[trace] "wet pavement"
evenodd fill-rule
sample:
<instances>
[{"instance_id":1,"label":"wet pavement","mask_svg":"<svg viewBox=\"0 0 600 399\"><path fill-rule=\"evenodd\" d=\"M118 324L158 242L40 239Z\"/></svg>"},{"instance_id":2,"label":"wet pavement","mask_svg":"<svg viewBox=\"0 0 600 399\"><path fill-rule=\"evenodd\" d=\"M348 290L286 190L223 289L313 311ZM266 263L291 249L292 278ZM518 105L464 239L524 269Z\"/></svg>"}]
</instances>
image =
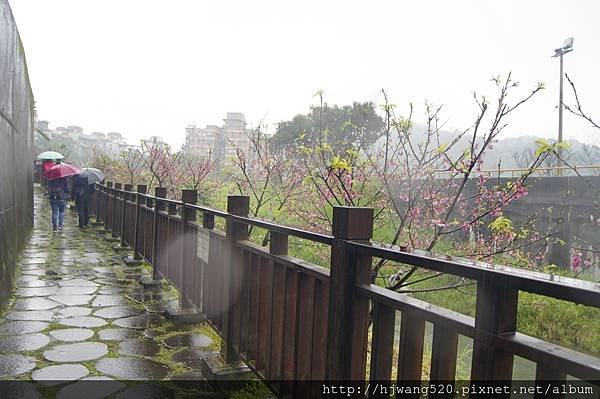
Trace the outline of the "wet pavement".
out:
<instances>
[{"instance_id":1,"label":"wet pavement","mask_svg":"<svg viewBox=\"0 0 600 399\"><path fill-rule=\"evenodd\" d=\"M157 380L202 379L199 360L203 352L218 349L218 338L206 324L175 326L165 319L161 313L168 304L177 300L177 291L168 286L144 290L139 283L140 277L150 275L149 266L127 266L122 259L124 253L111 250L114 244L98 233L99 227L77 228L77 213L72 209L66 209L64 232L52 233L48 200L41 195L40 187L36 187L34 230L18 266L14 297L0 320L0 379L34 381L47 388L52 386L57 397L77 397L88 388L81 381L113 381L94 390L84 397L130 397L135 393L149 396L173 396L168 386L154 387L147 382ZM15 391L29 393L23 397L39 397L23 384L15 386ZM130 380L140 380L137 384Z\"/></svg>"}]
</instances>

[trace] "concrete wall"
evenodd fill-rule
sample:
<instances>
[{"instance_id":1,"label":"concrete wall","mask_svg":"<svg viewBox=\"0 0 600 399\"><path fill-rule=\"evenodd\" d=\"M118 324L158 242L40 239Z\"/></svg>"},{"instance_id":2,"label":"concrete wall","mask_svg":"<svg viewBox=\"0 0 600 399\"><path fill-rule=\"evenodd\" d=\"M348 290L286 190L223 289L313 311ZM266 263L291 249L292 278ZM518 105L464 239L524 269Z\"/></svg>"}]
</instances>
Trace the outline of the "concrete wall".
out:
<instances>
[{"instance_id":1,"label":"concrete wall","mask_svg":"<svg viewBox=\"0 0 600 399\"><path fill-rule=\"evenodd\" d=\"M544 216L536 219L536 230L543 231L553 228L557 225L557 237L566 243L564 245L557 243L551 244L545 261L567 269L570 264L570 254L572 248L579 248L600 249L600 226L596 221L600 216L600 176L585 176L586 181L576 176L565 176L563 177L554 177L532 178L528 180L528 195L510 204L505 211L506 216L517 222L522 222L535 211ZM584 255L591 256L591 252L582 251ZM593 270L593 275L597 274L598 270ZM552 212L548 212L548 208L552 208Z\"/></svg>"},{"instance_id":2,"label":"concrete wall","mask_svg":"<svg viewBox=\"0 0 600 399\"><path fill-rule=\"evenodd\" d=\"M600 278L600 223L596 221L600 220L600 176L584 176L584 180L577 176L558 176L556 177L529 177L526 182L528 194L504 207L503 214L511 220L514 226L519 227L526 223L532 215L536 215L533 229L543 235L552 232L562 243L552 239L547 242L539 242L523 249L535 253L542 252L544 259L539 261L539 267L555 264L567 270L571 265L571 255L573 251L580 251L583 255L582 260L588 258L595 266L585 272L595 278ZM475 198L478 187L476 179L472 179L465 185L464 198ZM495 185L505 186L510 180L515 182L516 178L495 178L487 181L486 185L490 188ZM459 231L453 235L453 239L461 241L470 239L466 233ZM484 221L486 226L493 220L489 215ZM398 206L403 207L404 203L398 200ZM579 249L585 247L588 251Z\"/></svg>"},{"instance_id":3,"label":"concrete wall","mask_svg":"<svg viewBox=\"0 0 600 399\"><path fill-rule=\"evenodd\" d=\"M6 299L10 297L13 283L16 259L24 244L33 226L33 179L32 158L34 103L28 76L24 52L13 16L7 0L0 0L0 305L4 305Z\"/></svg>"},{"instance_id":4,"label":"concrete wall","mask_svg":"<svg viewBox=\"0 0 600 399\"><path fill-rule=\"evenodd\" d=\"M563 268L570 268L571 249L582 247L600 249L600 226L596 221L600 216L600 176L585 176L586 181L576 176L559 176L557 177L532 177L527 179L528 195L510 203L504 210L504 215L513 221L516 226L525 222L530 216L537 212L538 216L535 221L536 230L542 233L557 227L555 235L566 244L551 243L546 254L545 264L555 264ZM515 179L502 178L489 180L488 185L496 184L505 185L509 181L514 181ZM594 275L600 275L600 270L589 270ZM473 192L474 184L469 184L467 191ZM590 252L583 251L584 255L591 256Z\"/></svg>"}]
</instances>

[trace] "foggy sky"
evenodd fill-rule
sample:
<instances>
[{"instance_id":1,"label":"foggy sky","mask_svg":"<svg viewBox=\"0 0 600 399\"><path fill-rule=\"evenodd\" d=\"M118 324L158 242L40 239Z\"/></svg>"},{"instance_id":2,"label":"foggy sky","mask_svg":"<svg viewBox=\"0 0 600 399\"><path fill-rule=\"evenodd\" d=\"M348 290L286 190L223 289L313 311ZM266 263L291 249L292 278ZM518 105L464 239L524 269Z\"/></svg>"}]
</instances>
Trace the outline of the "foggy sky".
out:
<instances>
[{"instance_id":1,"label":"foggy sky","mask_svg":"<svg viewBox=\"0 0 600 399\"><path fill-rule=\"evenodd\" d=\"M309 105L318 103L313 93L323 89L326 102L340 104L369 100L381 103L380 89L385 88L401 113L407 111L409 101L416 104L416 121L422 120L420 104L425 100L446 105L443 115L449 129L463 129L470 125L477 111L471 95L474 90L493 99L491 76L512 71L523 95L539 81L546 83L546 89L510 120L505 136L525 134L554 137L557 130L558 60L550 57L568 35L575 37L574 51L565 56L565 71L576 81L584 107L600 120L600 83L596 77L600 62L597 42L600 30L595 20L600 14L600 1L412 1L237 1L70 0L9 0L24 44L39 120L50 120L52 128L72 124L82 126L86 133L118 131L131 142L157 134L178 148L184 141L186 124L220 124L227 111L243 112L253 125L264 119L270 125L308 111ZM564 137L599 142L600 132L565 113ZM572 98L566 85L566 103Z\"/></svg>"}]
</instances>

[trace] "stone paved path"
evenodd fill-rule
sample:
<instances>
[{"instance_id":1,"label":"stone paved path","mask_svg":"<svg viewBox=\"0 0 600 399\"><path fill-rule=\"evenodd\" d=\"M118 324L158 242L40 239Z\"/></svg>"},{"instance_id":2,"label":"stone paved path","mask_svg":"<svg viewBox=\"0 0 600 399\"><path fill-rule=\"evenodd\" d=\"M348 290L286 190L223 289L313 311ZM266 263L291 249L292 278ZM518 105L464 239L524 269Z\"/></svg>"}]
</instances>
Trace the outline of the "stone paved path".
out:
<instances>
[{"instance_id":1,"label":"stone paved path","mask_svg":"<svg viewBox=\"0 0 600 399\"><path fill-rule=\"evenodd\" d=\"M103 385L108 392L94 392L93 397L116 394L126 398L135 391L151 398L153 387L132 384L130 380L201 380L202 376L198 370L203 351L217 349L218 338L207 325L174 326L163 317L161 312L167 304L177 299L177 292L171 288L144 290L138 282L141 276L149 274L148 266L126 266L122 260L123 254L112 251L112 244L93 227L82 229L77 228L77 216L73 209L66 210L64 232L52 233L49 202L41 194L41 189L36 186L35 209L35 224L32 236L19 264L14 297L0 321L0 379L34 380L43 393L47 386L59 397L69 397L76 380L115 379L112 385ZM192 343L195 347L183 346Z\"/></svg>"}]
</instances>

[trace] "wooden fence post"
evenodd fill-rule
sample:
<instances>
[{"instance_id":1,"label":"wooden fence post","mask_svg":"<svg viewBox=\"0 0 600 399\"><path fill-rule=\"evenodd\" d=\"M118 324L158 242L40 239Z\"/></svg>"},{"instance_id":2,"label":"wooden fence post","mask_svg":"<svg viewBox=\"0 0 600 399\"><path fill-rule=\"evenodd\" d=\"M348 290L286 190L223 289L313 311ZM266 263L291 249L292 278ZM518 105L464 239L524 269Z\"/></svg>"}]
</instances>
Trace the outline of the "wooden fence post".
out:
<instances>
[{"instance_id":1,"label":"wooden fence post","mask_svg":"<svg viewBox=\"0 0 600 399\"><path fill-rule=\"evenodd\" d=\"M194 289L189 283L193 281L190 269L195 263L189 255L193 248L195 248L194 244L187 233L188 229L188 222L196 220L196 210L187 208L186 204L196 205L197 203L198 194L196 190L190 189L182 190L181 197L183 204L181 208L181 234L182 250L181 254L182 264L182 273L183 287ZM182 293L181 297L182 301L181 306L184 309L189 309L194 307L190 300L188 289L182 289Z\"/></svg>"},{"instance_id":2,"label":"wooden fence post","mask_svg":"<svg viewBox=\"0 0 600 399\"><path fill-rule=\"evenodd\" d=\"M129 196L128 192L132 191L134 185L130 184L124 184L123 203L121 223L121 239L120 243L121 247L126 247L125 238L126 215L127 201Z\"/></svg>"},{"instance_id":3,"label":"wooden fence post","mask_svg":"<svg viewBox=\"0 0 600 399\"><path fill-rule=\"evenodd\" d=\"M273 263L273 272L272 299L273 307L272 309L270 339L271 345L270 358L268 361L270 379L277 380L282 378L284 343L285 315L286 281L288 273L287 268L280 264ZM269 231L269 253L275 255L288 255L289 240L288 235L273 231Z\"/></svg>"},{"instance_id":4,"label":"wooden fence post","mask_svg":"<svg viewBox=\"0 0 600 399\"><path fill-rule=\"evenodd\" d=\"M248 225L234 221L231 215L247 217L249 213L249 196L228 196L227 205L227 212L230 214L227 218L226 227L226 235L228 243L223 272L225 284L225 288L223 294L223 305L224 313L221 318L224 324L222 330L225 334L225 339L221 347L221 354L225 361L229 362L238 360L235 350L232 344L234 335L237 331L233 331L233 313L231 309L239 299L239 293L235 292L237 288L232 277L232 271L234 267L234 263L240 264L239 253L235 245L235 241L248 239Z\"/></svg>"},{"instance_id":5,"label":"wooden fence post","mask_svg":"<svg viewBox=\"0 0 600 399\"><path fill-rule=\"evenodd\" d=\"M331 259L326 356L326 379L331 381L340 380L365 380L367 337L369 321L369 311L368 300L355 295L355 284L360 283L369 283L371 275L371 257L361 256L351 253L348 249L348 241L369 242L372 236L373 226L373 209L369 208L339 207L334 207L332 232L334 237L331 249Z\"/></svg>"},{"instance_id":6,"label":"wooden fence post","mask_svg":"<svg viewBox=\"0 0 600 399\"><path fill-rule=\"evenodd\" d=\"M213 281L208 281L208 257L205 262L201 262L202 266L200 279L201 283L200 287L201 291L199 295L200 299L198 304L198 308L204 315L209 316L208 311L207 301L205 297L209 291L208 286L216 283ZM204 229L213 230L215 227L215 216L206 212L202 214L202 226ZM210 244L211 236L212 235L208 234L208 238L209 242L208 245L210 249Z\"/></svg>"},{"instance_id":7,"label":"wooden fence post","mask_svg":"<svg viewBox=\"0 0 600 399\"><path fill-rule=\"evenodd\" d=\"M94 225L99 225L100 216L100 200L101 192L104 188L102 184L100 182L95 184L96 203L95 216L96 216L95 220Z\"/></svg>"},{"instance_id":8,"label":"wooden fence post","mask_svg":"<svg viewBox=\"0 0 600 399\"><path fill-rule=\"evenodd\" d=\"M159 280L159 274L157 261L158 239L158 222L159 212L164 210L165 208L164 202L160 201L160 198L166 198L166 187L155 187L155 198L153 218L152 239L152 257L151 257L153 268L153 274L152 279L155 281Z\"/></svg>"},{"instance_id":9,"label":"wooden fence post","mask_svg":"<svg viewBox=\"0 0 600 399\"><path fill-rule=\"evenodd\" d=\"M177 271L175 261L181 254L179 248L175 248L173 244L178 233L178 227L176 221L171 217L177 215L177 203L168 203L166 209L169 216L166 221L166 236L165 240L169 244L164 252L159 255L161 263L165 265L164 272L178 284L181 283L173 275L172 269Z\"/></svg>"},{"instance_id":10,"label":"wooden fence post","mask_svg":"<svg viewBox=\"0 0 600 399\"><path fill-rule=\"evenodd\" d=\"M117 198L119 194L118 195L118 190L121 190L123 184L119 183L115 183L113 193L112 209L111 228L112 234L111 234L113 238L117 238L116 217L115 219L116 214Z\"/></svg>"},{"instance_id":11,"label":"wooden fence post","mask_svg":"<svg viewBox=\"0 0 600 399\"><path fill-rule=\"evenodd\" d=\"M104 196L104 215L105 213L104 222L104 230L107 232L111 230L109 227L109 217L108 217L110 193L111 193L113 185L113 182L108 181L106 185Z\"/></svg>"},{"instance_id":12,"label":"wooden fence post","mask_svg":"<svg viewBox=\"0 0 600 399\"><path fill-rule=\"evenodd\" d=\"M515 332L517 320L518 296L518 290L507 287L506 280L495 277L496 281L487 280L479 281L477 285L476 313L475 322L475 337L473 341L473 348L471 380L477 381L512 380L513 355L494 347L487 342L486 336Z\"/></svg>"},{"instance_id":13,"label":"wooden fence post","mask_svg":"<svg viewBox=\"0 0 600 399\"><path fill-rule=\"evenodd\" d=\"M133 251L133 260L141 260L140 252L139 247L139 225L141 208L142 196L139 194L146 194L147 190L147 185L137 185L136 204L135 223Z\"/></svg>"}]
</instances>

